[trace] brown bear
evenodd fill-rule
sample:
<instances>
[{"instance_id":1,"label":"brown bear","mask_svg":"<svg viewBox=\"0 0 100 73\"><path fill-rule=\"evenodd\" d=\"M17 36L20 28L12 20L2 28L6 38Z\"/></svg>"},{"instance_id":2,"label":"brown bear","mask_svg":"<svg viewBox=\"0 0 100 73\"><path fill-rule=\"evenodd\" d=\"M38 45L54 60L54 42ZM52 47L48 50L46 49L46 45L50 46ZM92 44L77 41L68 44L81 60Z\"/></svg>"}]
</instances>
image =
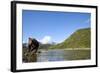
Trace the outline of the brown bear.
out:
<instances>
[{"instance_id":1,"label":"brown bear","mask_svg":"<svg viewBox=\"0 0 100 73\"><path fill-rule=\"evenodd\" d=\"M36 39L30 38L29 37L28 44L28 52L31 52L33 55L33 53L37 53L38 47L39 47L39 43Z\"/></svg>"},{"instance_id":2,"label":"brown bear","mask_svg":"<svg viewBox=\"0 0 100 73\"><path fill-rule=\"evenodd\" d=\"M26 62L36 62L37 60L37 53L39 45L39 43L36 39L30 38L29 37L28 42L27 50L24 54L23 57L23 61Z\"/></svg>"}]
</instances>

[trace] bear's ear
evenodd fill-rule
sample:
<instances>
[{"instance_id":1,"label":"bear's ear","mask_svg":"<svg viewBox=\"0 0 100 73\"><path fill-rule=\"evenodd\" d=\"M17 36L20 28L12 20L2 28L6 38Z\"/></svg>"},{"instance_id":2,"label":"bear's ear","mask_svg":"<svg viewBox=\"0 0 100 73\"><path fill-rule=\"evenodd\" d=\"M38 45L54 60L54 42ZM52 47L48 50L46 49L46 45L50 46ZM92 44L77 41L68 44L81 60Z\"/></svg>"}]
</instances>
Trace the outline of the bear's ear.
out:
<instances>
[{"instance_id":1,"label":"bear's ear","mask_svg":"<svg viewBox=\"0 0 100 73\"><path fill-rule=\"evenodd\" d=\"M29 37L29 40L31 40L33 39Z\"/></svg>"}]
</instances>

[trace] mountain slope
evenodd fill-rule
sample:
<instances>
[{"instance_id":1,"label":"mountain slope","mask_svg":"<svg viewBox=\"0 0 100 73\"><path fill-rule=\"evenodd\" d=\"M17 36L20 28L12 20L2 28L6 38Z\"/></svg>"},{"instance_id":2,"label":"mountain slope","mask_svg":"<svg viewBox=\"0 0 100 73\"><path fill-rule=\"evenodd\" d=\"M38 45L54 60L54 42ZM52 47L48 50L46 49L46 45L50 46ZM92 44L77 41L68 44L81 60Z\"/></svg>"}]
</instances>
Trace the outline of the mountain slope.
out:
<instances>
[{"instance_id":1,"label":"mountain slope","mask_svg":"<svg viewBox=\"0 0 100 73\"><path fill-rule=\"evenodd\" d=\"M58 44L54 46L49 47L52 49L53 49L59 48L58 49L62 48L60 49L65 48L90 48L91 38L90 39L91 35L90 28L83 28L85 29L80 29L73 33L69 38L65 40L61 43Z\"/></svg>"}]
</instances>

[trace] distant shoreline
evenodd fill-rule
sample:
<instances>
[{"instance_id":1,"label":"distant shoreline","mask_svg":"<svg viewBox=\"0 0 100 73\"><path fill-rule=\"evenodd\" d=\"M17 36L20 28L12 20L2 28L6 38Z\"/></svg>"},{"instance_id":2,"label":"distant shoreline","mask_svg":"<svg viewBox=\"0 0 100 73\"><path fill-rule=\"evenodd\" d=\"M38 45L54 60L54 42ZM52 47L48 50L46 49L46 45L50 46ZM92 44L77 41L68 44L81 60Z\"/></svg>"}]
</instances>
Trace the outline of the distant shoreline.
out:
<instances>
[{"instance_id":1,"label":"distant shoreline","mask_svg":"<svg viewBox=\"0 0 100 73\"><path fill-rule=\"evenodd\" d=\"M54 50L91 50L91 48L66 48L64 49L38 49L39 51L43 51Z\"/></svg>"}]
</instances>

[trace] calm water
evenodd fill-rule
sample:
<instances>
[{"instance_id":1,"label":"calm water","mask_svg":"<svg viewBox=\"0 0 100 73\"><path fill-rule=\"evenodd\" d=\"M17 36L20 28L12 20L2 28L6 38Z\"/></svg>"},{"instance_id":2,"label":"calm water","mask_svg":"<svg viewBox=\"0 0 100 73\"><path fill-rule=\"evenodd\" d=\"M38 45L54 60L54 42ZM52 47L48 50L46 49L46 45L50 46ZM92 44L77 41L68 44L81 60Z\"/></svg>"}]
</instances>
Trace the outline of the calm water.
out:
<instances>
[{"instance_id":1,"label":"calm water","mask_svg":"<svg viewBox=\"0 0 100 73\"><path fill-rule=\"evenodd\" d=\"M90 50L61 50L57 49L59 50L52 50L44 51L46 50L42 51L40 51L42 52L37 55L37 62L41 62L52 61L58 61L71 60L81 60L90 59L91 55Z\"/></svg>"}]
</instances>

